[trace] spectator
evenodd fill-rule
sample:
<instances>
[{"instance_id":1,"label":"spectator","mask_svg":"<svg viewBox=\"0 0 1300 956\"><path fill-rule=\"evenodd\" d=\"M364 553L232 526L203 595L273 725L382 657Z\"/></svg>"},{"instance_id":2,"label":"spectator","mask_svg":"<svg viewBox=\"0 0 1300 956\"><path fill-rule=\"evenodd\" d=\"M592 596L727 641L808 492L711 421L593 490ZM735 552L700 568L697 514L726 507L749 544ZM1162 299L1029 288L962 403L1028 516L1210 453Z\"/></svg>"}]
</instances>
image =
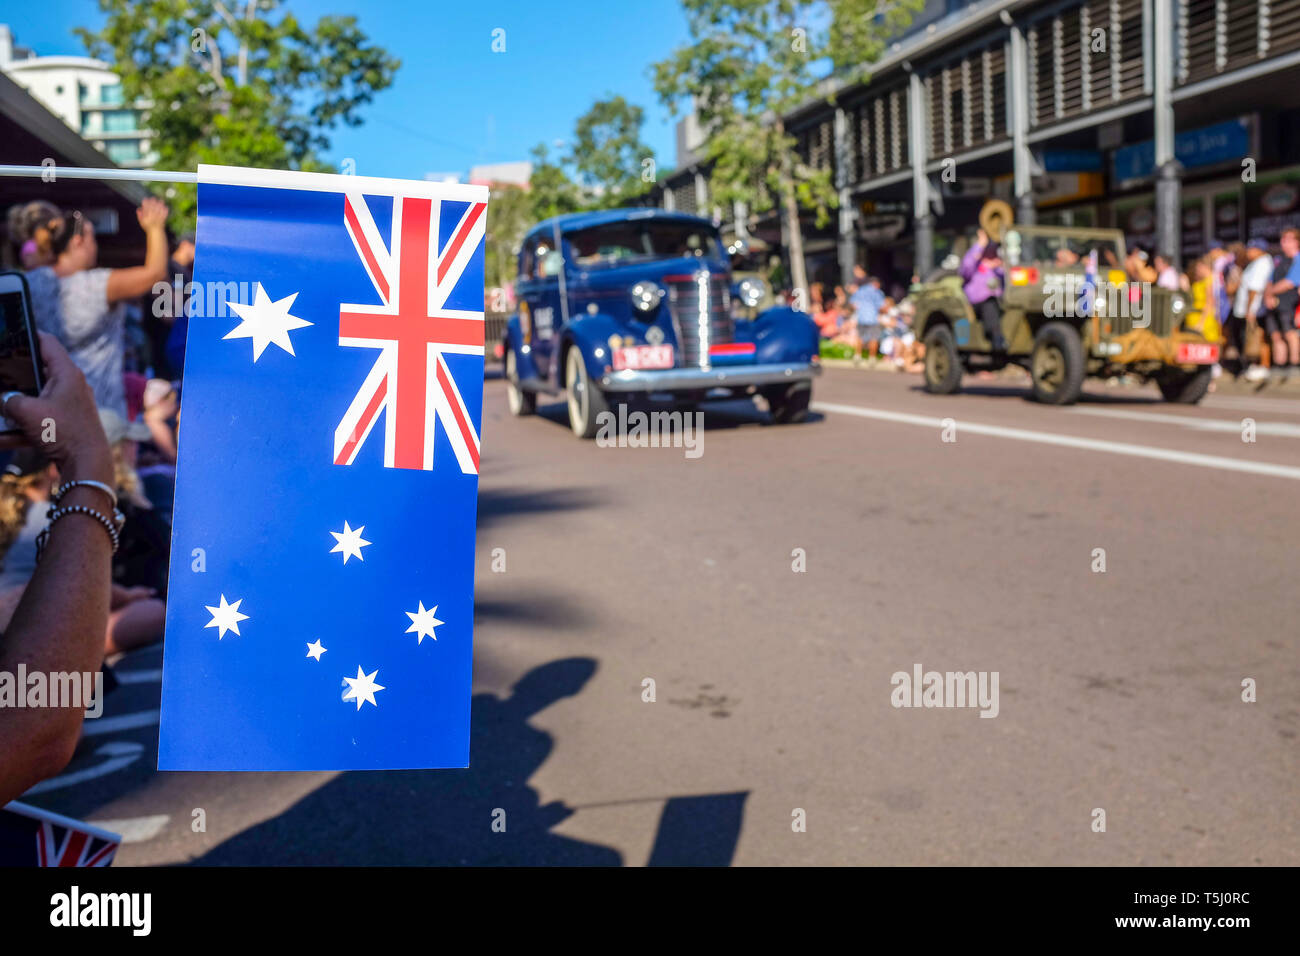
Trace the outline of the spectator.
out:
<instances>
[{"instance_id":1,"label":"spectator","mask_svg":"<svg viewBox=\"0 0 1300 956\"><path fill-rule=\"evenodd\" d=\"M1296 325L1296 311L1300 304L1300 232L1294 228L1285 229L1280 238L1282 254L1277 261L1271 277L1271 282L1264 295L1264 309L1260 315L1262 325L1272 340L1274 373L1285 379L1292 377L1300 364L1300 333Z\"/></svg>"},{"instance_id":2,"label":"spectator","mask_svg":"<svg viewBox=\"0 0 1300 956\"><path fill-rule=\"evenodd\" d=\"M1130 248L1125 261L1125 269L1130 281L1137 283L1153 283L1157 281L1159 275L1151 262L1151 255L1148 249L1135 245Z\"/></svg>"},{"instance_id":3,"label":"spectator","mask_svg":"<svg viewBox=\"0 0 1300 956\"><path fill-rule=\"evenodd\" d=\"M176 381L182 378L188 327L188 291L193 278L195 251L194 236L190 233L179 240L169 268L170 273L179 285L172 302L171 322L162 355L164 364L160 367L155 361L154 375Z\"/></svg>"},{"instance_id":4,"label":"spectator","mask_svg":"<svg viewBox=\"0 0 1300 956\"><path fill-rule=\"evenodd\" d=\"M1153 258L1153 266L1157 275L1156 286L1174 291L1188 291L1180 275L1173 265L1169 257L1163 253L1156 253Z\"/></svg>"},{"instance_id":5,"label":"spectator","mask_svg":"<svg viewBox=\"0 0 1300 956\"><path fill-rule=\"evenodd\" d=\"M107 495L95 485L81 484L68 488L58 503L67 509L75 505L94 513L70 512L52 522L42 556L0 640L0 670L13 673L22 665L30 672L94 672L101 667L111 594L109 571L115 541L102 521L112 524L112 509ZM85 377L53 335L41 334L40 346L46 367L46 385L37 398L12 392L0 397L0 410L21 429L21 436L4 436L8 448L22 441L40 444L57 467L62 480L108 484L112 480L111 457ZM40 780L56 775L69 762L79 737L83 712L80 708L40 707L0 709L0 789L0 805L16 798ZM59 423L56 439L49 443L45 422L52 417Z\"/></svg>"},{"instance_id":6,"label":"spectator","mask_svg":"<svg viewBox=\"0 0 1300 956\"><path fill-rule=\"evenodd\" d=\"M1005 353L1007 347L1000 325L1002 312L998 299L1001 293L1003 281L1003 264L999 254L999 244L990 240L983 228L977 231L977 240L966 253L961 262L959 271L964 283L964 291L974 310L977 318L981 323L995 353Z\"/></svg>"},{"instance_id":7,"label":"spectator","mask_svg":"<svg viewBox=\"0 0 1300 956\"><path fill-rule=\"evenodd\" d=\"M1214 262L1208 254L1194 262L1189 277L1192 302L1186 321L1187 328L1202 334L1210 342L1218 342L1222 336L1218 316L1218 305L1214 290Z\"/></svg>"},{"instance_id":8,"label":"spectator","mask_svg":"<svg viewBox=\"0 0 1300 956\"><path fill-rule=\"evenodd\" d=\"M168 208L158 199L146 199L137 211L137 218L146 235L146 260L143 266L118 269L96 268L97 250L93 225L79 212L62 213L47 202L29 203L23 218L32 235L42 255L52 256L53 264L28 272L36 323L39 329L53 333L65 346L90 383L99 405L126 415L124 388L125 321L121 303L141 296L166 276L167 252L165 228Z\"/></svg>"},{"instance_id":9,"label":"spectator","mask_svg":"<svg viewBox=\"0 0 1300 956\"><path fill-rule=\"evenodd\" d=\"M1235 292L1233 315L1245 333L1242 351L1243 364L1260 351L1254 341L1262 336L1263 330L1259 323L1259 313L1263 309L1265 294L1273 274L1273 262L1267 254L1267 242L1262 239L1252 239L1247 244L1243 258L1241 277ZM1258 382L1269 378L1268 368L1253 362L1244 374L1247 381Z\"/></svg>"},{"instance_id":10,"label":"spectator","mask_svg":"<svg viewBox=\"0 0 1300 956\"><path fill-rule=\"evenodd\" d=\"M875 364L878 360L881 335L881 327L879 323L879 311L885 299L879 278L869 277L862 266L856 265L854 271L855 287L850 296L850 303L853 310L857 334L855 364L860 364L862 360L862 347L864 342L868 344L870 363Z\"/></svg>"}]
</instances>

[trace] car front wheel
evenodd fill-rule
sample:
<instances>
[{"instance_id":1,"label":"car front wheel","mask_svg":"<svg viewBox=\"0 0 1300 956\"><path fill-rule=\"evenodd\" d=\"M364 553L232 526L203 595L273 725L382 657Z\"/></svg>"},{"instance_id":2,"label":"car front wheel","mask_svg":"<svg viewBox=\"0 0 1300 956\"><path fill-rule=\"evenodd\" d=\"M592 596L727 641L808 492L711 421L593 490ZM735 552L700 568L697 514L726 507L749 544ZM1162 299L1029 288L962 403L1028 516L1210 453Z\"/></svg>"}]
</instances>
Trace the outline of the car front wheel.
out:
<instances>
[{"instance_id":1,"label":"car front wheel","mask_svg":"<svg viewBox=\"0 0 1300 956\"><path fill-rule=\"evenodd\" d=\"M1182 404L1196 404L1206 395L1213 379L1213 369L1209 365L1193 372L1169 371L1157 377L1156 382L1166 402Z\"/></svg>"},{"instance_id":2,"label":"car front wheel","mask_svg":"<svg viewBox=\"0 0 1300 956\"><path fill-rule=\"evenodd\" d=\"M1062 322L1048 322L1037 333L1031 359L1031 369L1034 397L1043 404L1066 405L1074 403L1081 393L1085 371L1083 349L1079 333L1069 324Z\"/></svg>"},{"instance_id":3,"label":"car front wheel","mask_svg":"<svg viewBox=\"0 0 1300 956\"><path fill-rule=\"evenodd\" d=\"M590 380L579 348L575 345L569 348L566 359L566 385L568 409L571 428L575 435L583 439L594 438L599 427L602 413L609 413L609 404L605 393Z\"/></svg>"}]
</instances>

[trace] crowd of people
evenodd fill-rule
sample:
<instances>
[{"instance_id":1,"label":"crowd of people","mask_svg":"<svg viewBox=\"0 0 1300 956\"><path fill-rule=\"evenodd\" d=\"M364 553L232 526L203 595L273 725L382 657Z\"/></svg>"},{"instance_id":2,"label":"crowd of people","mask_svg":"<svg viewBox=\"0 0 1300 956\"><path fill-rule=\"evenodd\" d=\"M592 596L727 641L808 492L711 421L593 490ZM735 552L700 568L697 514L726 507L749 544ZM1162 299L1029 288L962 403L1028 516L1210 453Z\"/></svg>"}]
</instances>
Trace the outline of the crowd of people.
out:
<instances>
[{"instance_id":1,"label":"crowd of people","mask_svg":"<svg viewBox=\"0 0 1300 956\"><path fill-rule=\"evenodd\" d=\"M837 285L829 296L823 283L814 283L810 290L811 314L819 328L823 339L849 347L853 352L855 364L883 365L891 369L917 373L922 369L923 345L917 341L912 329L913 311L911 300L903 296L886 296L879 277L869 276L861 265L854 267L853 280L847 287Z\"/></svg>"},{"instance_id":2,"label":"crowd of people","mask_svg":"<svg viewBox=\"0 0 1300 956\"><path fill-rule=\"evenodd\" d=\"M46 380L39 397L9 392L0 397L0 410L11 425L0 445L0 671L45 669L51 672L97 672L109 656L155 643L163 637L185 324L183 290L193 262L193 237L168 240L166 204L147 198L136 212L147 243L143 264L122 268L100 268L94 226L82 213L37 200L9 210L6 233L27 280ZM31 745L0 757L0 805L66 764L77 741L81 717L48 708L44 713L0 708L0 739L28 739Z\"/></svg>"}]
</instances>

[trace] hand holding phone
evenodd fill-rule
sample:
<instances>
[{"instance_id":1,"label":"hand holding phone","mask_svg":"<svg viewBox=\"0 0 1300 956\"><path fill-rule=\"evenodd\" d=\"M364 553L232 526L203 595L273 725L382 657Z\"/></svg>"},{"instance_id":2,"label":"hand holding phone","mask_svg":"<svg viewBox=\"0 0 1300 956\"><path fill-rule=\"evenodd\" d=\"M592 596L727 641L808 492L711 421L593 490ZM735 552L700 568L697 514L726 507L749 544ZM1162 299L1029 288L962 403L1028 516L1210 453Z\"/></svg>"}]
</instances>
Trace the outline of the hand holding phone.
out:
<instances>
[{"instance_id":1,"label":"hand holding phone","mask_svg":"<svg viewBox=\"0 0 1300 956\"><path fill-rule=\"evenodd\" d=\"M30 396L38 396L44 384L42 373L43 364L35 331L29 289L24 276L18 272L1 272L0 277L0 395L16 392ZM20 430L7 416L3 422L5 433L11 433Z\"/></svg>"}]
</instances>

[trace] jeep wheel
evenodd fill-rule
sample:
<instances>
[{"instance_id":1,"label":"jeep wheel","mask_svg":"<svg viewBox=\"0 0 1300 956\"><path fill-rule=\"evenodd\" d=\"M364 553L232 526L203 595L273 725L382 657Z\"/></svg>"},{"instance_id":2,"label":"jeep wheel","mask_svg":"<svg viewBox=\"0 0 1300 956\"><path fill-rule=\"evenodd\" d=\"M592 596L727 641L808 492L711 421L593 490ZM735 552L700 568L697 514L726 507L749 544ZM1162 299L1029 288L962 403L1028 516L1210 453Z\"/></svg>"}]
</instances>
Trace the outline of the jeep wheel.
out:
<instances>
[{"instance_id":1,"label":"jeep wheel","mask_svg":"<svg viewBox=\"0 0 1300 956\"><path fill-rule=\"evenodd\" d=\"M924 338L925 354L924 377L924 387L926 391L935 394L950 394L956 392L960 386L963 370L960 357L957 351L952 329L943 323L932 327Z\"/></svg>"},{"instance_id":2,"label":"jeep wheel","mask_svg":"<svg viewBox=\"0 0 1300 956\"><path fill-rule=\"evenodd\" d=\"M1172 403L1187 404L1196 404L1206 395L1213 378L1212 366L1206 366L1194 372L1185 372L1178 370L1170 370L1156 377L1156 382L1165 400Z\"/></svg>"},{"instance_id":3,"label":"jeep wheel","mask_svg":"<svg viewBox=\"0 0 1300 956\"><path fill-rule=\"evenodd\" d=\"M1048 322L1037 333L1031 360L1034 399L1047 404L1064 405L1075 403L1081 393L1085 370L1082 344L1078 332L1069 324L1062 322Z\"/></svg>"},{"instance_id":4,"label":"jeep wheel","mask_svg":"<svg viewBox=\"0 0 1300 956\"><path fill-rule=\"evenodd\" d=\"M566 389L570 426L575 435L583 439L595 438L601 414L609 411L608 400L603 391L590 380L579 347L575 345L569 348L566 359Z\"/></svg>"},{"instance_id":5,"label":"jeep wheel","mask_svg":"<svg viewBox=\"0 0 1300 956\"><path fill-rule=\"evenodd\" d=\"M517 360L513 349L507 342L505 360L505 375L507 391L507 401L509 410L512 416L519 417L534 414L536 406L536 393L523 389L518 383Z\"/></svg>"},{"instance_id":6,"label":"jeep wheel","mask_svg":"<svg viewBox=\"0 0 1300 956\"><path fill-rule=\"evenodd\" d=\"M773 423L778 424L788 424L802 422L807 416L812 393L811 382L797 382L789 385L782 385L764 388L762 393L768 404Z\"/></svg>"}]
</instances>

